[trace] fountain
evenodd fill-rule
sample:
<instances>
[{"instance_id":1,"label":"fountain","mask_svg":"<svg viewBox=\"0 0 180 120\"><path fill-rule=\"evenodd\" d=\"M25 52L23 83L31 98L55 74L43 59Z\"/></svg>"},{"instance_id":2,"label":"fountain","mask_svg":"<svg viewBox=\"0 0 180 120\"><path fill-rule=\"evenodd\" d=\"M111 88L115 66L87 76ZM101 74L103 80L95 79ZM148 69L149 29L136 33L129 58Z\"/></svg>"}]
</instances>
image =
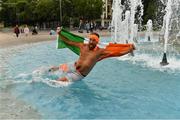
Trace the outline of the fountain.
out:
<instances>
[{"instance_id":1,"label":"fountain","mask_svg":"<svg viewBox=\"0 0 180 120\"><path fill-rule=\"evenodd\" d=\"M167 54L167 46L169 35L169 25L172 12L171 6L172 4L171 0L168 0L166 8L166 14L164 18L166 19L164 19L165 21L163 22L166 22L162 24L166 26L163 27L165 28L164 39L165 40L164 45L164 50L162 62L159 63L163 66L166 65L170 64L167 62L166 52Z\"/></svg>"},{"instance_id":2,"label":"fountain","mask_svg":"<svg viewBox=\"0 0 180 120\"><path fill-rule=\"evenodd\" d=\"M113 29L114 27L114 30L110 33L113 35L111 35L114 42L120 43L124 43L125 42L121 39L116 39L118 38L122 38L121 35L122 37L122 33L119 32L123 30L120 30L123 28L121 26L122 22L122 13L123 9L122 7L121 0L114 0L113 3L112 8L113 12L112 16L112 20L111 25Z\"/></svg>"},{"instance_id":3,"label":"fountain","mask_svg":"<svg viewBox=\"0 0 180 120\"><path fill-rule=\"evenodd\" d=\"M152 37L152 21L153 20L149 19L146 26L147 29L146 36L147 41L151 41Z\"/></svg>"},{"instance_id":4,"label":"fountain","mask_svg":"<svg viewBox=\"0 0 180 120\"><path fill-rule=\"evenodd\" d=\"M130 0L130 7L131 11L130 9L131 14L130 19L130 25L131 31L130 40L128 41L133 42L134 38L135 33L134 35L135 32L134 27L135 16L137 4L137 1L135 0Z\"/></svg>"},{"instance_id":5,"label":"fountain","mask_svg":"<svg viewBox=\"0 0 180 120\"><path fill-rule=\"evenodd\" d=\"M161 31L164 31L164 50L162 62L159 63L163 66L166 65L170 64L167 62L167 58L166 56L167 50L168 40L170 40L170 42L173 42L176 37L176 39L178 38L178 34L180 27L179 20L180 22L180 11L179 13L180 6L179 8L180 4L180 0L170 0L166 1L160 0L165 4L166 2L166 7L165 9L166 13L164 17L163 26L163 30Z\"/></svg>"},{"instance_id":6,"label":"fountain","mask_svg":"<svg viewBox=\"0 0 180 120\"><path fill-rule=\"evenodd\" d=\"M138 31L138 26L139 25L135 24L136 13L139 12L138 14L139 14L138 19L137 17L139 23L137 24L141 24L142 20L143 10L143 5L141 1L141 0L125 0L123 5L121 0L113 0L113 4L112 8L113 12L112 16L112 20L111 25L113 29L114 27L114 31L111 32L113 41L117 42L118 43L126 43L131 42L129 43L134 43L134 41L137 41ZM140 9L139 11L137 9L139 5ZM117 39L120 38L122 39Z\"/></svg>"},{"instance_id":7,"label":"fountain","mask_svg":"<svg viewBox=\"0 0 180 120\"><path fill-rule=\"evenodd\" d=\"M129 31L130 19L130 11L127 10L125 13L125 18L123 22L123 23L125 27L124 26L124 30L125 34L124 32L124 38L127 44L129 39L129 35L130 29Z\"/></svg>"},{"instance_id":8,"label":"fountain","mask_svg":"<svg viewBox=\"0 0 180 120\"><path fill-rule=\"evenodd\" d=\"M176 44L180 44L179 40L180 40L179 36L178 38L180 31L180 0L172 0L172 15L169 28L170 28L169 33L169 38L171 43Z\"/></svg>"},{"instance_id":9,"label":"fountain","mask_svg":"<svg viewBox=\"0 0 180 120\"><path fill-rule=\"evenodd\" d=\"M112 10L113 10L111 26L114 28L113 31L111 31L113 41L114 41L118 43L135 43L136 40L137 42L138 26L140 24L142 20L141 17L143 14L143 6L141 0L113 0L113 5ZM165 9L166 13L164 17L162 30L163 32L164 45L163 58L161 62L160 63L162 66L167 65L169 64L167 60L167 50L168 40L174 41L170 39L173 39L171 38L179 39L180 37L180 31L179 33L180 27L180 22L179 24L180 18L180 11L179 13L180 5L180 0L161 0L161 1L166 7ZM148 20L147 25L147 41L152 41L152 20ZM137 13L140 14L138 19L137 14ZM140 7L140 9L138 12L138 7ZM140 21L140 22L136 22L138 21ZM137 25L136 23L137 23L139 24Z\"/></svg>"}]
</instances>

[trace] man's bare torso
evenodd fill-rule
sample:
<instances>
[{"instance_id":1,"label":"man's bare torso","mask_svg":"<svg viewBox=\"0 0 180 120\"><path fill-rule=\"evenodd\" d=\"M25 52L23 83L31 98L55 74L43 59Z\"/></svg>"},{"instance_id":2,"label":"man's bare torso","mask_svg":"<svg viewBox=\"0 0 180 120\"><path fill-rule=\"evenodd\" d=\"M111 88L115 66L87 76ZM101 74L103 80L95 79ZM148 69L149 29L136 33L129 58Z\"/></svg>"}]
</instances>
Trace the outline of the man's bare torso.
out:
<instances>
[{"instance_id":1,"label":"man's bare torso","mask_svg":"<svg viewBox=\"0 0 180 120\"><path fill-rule=\"evenodd\" d=\"M103 49L99 48L98 48L95 50L89 50L89 48L87 44L84 44L80 49L80 56L78 60L77 60L75 64L76 65L76 69L83 75L86 76L91 70L99 59L100 58L103 51Z\"/></svg>"}]
</instances>

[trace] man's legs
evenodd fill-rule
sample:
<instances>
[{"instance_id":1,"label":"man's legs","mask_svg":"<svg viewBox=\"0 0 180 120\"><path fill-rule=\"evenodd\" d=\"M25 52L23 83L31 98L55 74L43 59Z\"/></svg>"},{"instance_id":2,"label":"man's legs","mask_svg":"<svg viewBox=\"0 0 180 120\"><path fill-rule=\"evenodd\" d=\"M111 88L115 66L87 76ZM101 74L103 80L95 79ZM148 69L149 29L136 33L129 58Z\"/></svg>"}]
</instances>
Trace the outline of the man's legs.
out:
<instances>
[{"instance_id":1,"label":"man's legs","mask_svg":"<svg viewBox=\"0 0 180 120\"><path fill-rule=\"evenodd\" d=\"M55 66L54 66L50 68L49 71L49 72L53 72L59 70L59 67Z\"/></svg>"},{"instance_id":2,"label":"man's legs","mask_svg":"<svg viewBox=\"0 0 180 120\"><path fill-rule=\"evenodd\" d=\"M49 69L49 72L54 72L58 70L59 70L59 67L63 72L64 73L68 71L68 67L67 64L63 64L61 65L59 66L61 67L55 66ZM61 77L57 79L57 81L68 82L69 80L65 77Z\"/></svg>"},{"instance_id":3,"label":"man's legs","mask_svg":"<svg viewBox=\"0 0 180 120\"><path fill-rule=\"evenodd\" d=\"M53 72L58 70L62 71L63 74L61 75L59 76L61 77L56 80L59 81L66 82L80 80L84 78L84 76L83 76L79 73L77 72L75 67L74 64L75 63L70 63L68 64L62 64L58 67L56 67L56 66L51 68L50 70L49 68L49 72Z\"/></svg>"}]
</instances>

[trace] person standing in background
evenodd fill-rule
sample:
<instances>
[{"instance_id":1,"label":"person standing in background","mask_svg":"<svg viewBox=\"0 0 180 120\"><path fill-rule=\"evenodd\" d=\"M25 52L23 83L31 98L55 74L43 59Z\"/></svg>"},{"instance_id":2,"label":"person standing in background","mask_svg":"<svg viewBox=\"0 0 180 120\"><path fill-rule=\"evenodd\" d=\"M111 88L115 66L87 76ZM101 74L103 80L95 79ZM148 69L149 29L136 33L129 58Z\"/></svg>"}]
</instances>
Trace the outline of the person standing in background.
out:
<instances>
[{"instance_id":1,"label":"person standing in background","mask_svg":"<svg viewBox=\"0 0 180 120\"><path fill-rule=\"evenodd\" d=\"M28 36L29 32L29 29L27 25L26 25L24 29L25 36Z\"/></svg>"},{"instance_id":2,"label":"person standing in background","mask_svg":"<svg viewBox=\"0 0 180 120\"><path fill-rule=\"evenodd\" d=\"M90 24L90 28L91 34L93 32L94 26L93 22L91 20Z\"/></svg>"},{"instance_id":3,"label":"person standing in background","mask_svg":"<svg viewBox=\"0 0 180 120\"><path fill-rule=\"evenodd\" d=\"M15 32L17 39L19 37L20 31L18 25L16 25L16 27L14 29L14 34Z\"/></svg>"},{"instance_id":4,"label":"person standing in background","mask_svg":"<svg viewBox=\"0 0 180 120\"><path fill-rule=\"evenodd\" d=\"M89 33L90 28L90 24L87 20L85 26L87 33Z\"/></svg>"},{"instance_id":5,"label":"person standing in background","mask_svg":"<svg viewBox=\"0 0 180 120\"><path fill-rule=\"evenodd\" d=\"M81 19L79 24L79 28L78 32L81 33L83 33L83 27L84 29L83 24L83 20Z\"/></svg>"}]
</instances>

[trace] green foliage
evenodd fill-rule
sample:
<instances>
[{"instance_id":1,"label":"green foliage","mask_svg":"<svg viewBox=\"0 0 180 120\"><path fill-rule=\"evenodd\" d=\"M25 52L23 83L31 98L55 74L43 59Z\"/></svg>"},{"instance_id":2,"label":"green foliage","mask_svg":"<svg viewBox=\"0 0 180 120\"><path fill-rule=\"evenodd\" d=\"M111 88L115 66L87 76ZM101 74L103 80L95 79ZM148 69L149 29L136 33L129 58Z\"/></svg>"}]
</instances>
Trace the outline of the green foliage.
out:
<instances>
[{"instance_id":1,"label":"green foliage","mask_svg":"<svg viewBox=\"0 0 180 120\"><path fill-rule=\"evenodd\" d=\"M102 0L74 0L73 3L75 11L74 15L77 17L82 17L80 18L91 20L100 18L100 16L102 13L102 8L103 4Z\"/></svg>"},{"instance_id":2,"label":"green foliage","mask_svg":"<svg viewBox=\"0 0 180 120\"><path fill-rule=\"evenodd\" d=\"M2 6L1 4L2 9L0 12L0 22L1 20L8 24L14 24L18 22L18 23L23 24L29 23L33 24L38 22L39 23L53 21L59 21L60 19L60 6L59 2L60 0L2 0ZM103 7L102 9L103 4L102 0L61 0L62 3L62 7L61 12L63 17L62 18L62 25L65 25L69 26L70 18L72 18L73 22L73 23L76 27L79 23L79 19L88 20L95 20L100 19L102 12ZM157 8L156 0L143 0L144 7L144 11L143 22L146 23L148 19L150 19L154 20L156 14Z\"/></svg>"},{"instance_id":3,"label":"green foliage","mask_svg":"<svg viewBox=\"0 0 180 120\"><path fill-rule=\"evenodd\" d=\"M39 0L36 6L36 9L35 9L37 16L38 14L37 19L45 21L49 21L55 19L56 15L57 15L56 12L56 4L54 4L54 0Z\"/></svg>"},{"instance_id":4,"label":"green foliage","mask_svg":"<svg viewBox=\"0 0 180 120\"><path fill-rule=\"evenodd\" d=\"M143 21L145 25L147 23L148 19L151 19L153 22L155 20L157 8L158 7L157 4L157 0L143 0L144 2L144 13L143 20L145 21Z\"/></svg>"},{"instance_id":5,"label":"green foliage","mask_svg":"<svg viewBox=\"0 0 180 120\"><path fill-rule=\"evenodd\" d=\"M56 21L60 21L60 11L59 0L3 0L2 9L0 13L2 20L6 23L10 23L14 24L18 22L21 23L25 23L32 22L36 23L37 22ZM69 25L70 17L73 19L74 18L81 18L91 20L100 18L100 16L102 12L102 0L61 0L62 4L62 16L63 22L62 20L63 25Z\"/></svg>"}]
</instances>

